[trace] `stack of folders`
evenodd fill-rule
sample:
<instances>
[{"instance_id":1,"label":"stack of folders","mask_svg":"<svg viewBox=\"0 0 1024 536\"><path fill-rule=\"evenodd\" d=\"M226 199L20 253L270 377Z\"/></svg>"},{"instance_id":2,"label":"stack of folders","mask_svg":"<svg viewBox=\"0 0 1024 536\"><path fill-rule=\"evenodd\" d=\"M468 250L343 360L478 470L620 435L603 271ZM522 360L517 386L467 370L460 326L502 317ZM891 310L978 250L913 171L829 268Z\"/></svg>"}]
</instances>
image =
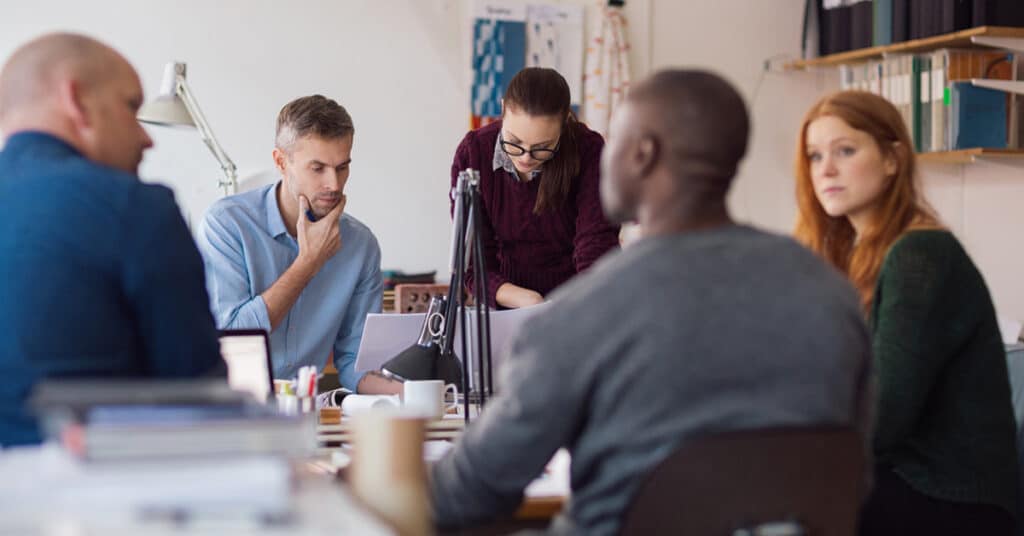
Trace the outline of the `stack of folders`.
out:
<instances>
[{"instance_id":1,"label":"stack of folders","mask_svg":"<svg viewBox=\"0 0 1024 536\"><path fill-rule=\"evenodd\" d=\"M71 452L85 459L95 461L217 456L274 455L289 458L307 456L315 445L315 430L310 420L276 414L266 407L248 404L235 406L179 406L98 406L89 411L84 422L69 424L62 434L62 444Z\"/></svg>"},{"instance_id":2,"label":"stack of folders","mask_svg":"<svg viewBox=\"0 0 1024 536\"><path fill-rule=\"evenodd\" d=\"M98 382L48 383L35 395L34 406L41 409L47 431L68 460L58 478L61 482L58 500L64 507L89 514L99 511L135 512L148 514L273 517L289 515L293 458L310 454L316 447L315 423L309 419L281 416L268 406L259 405L228 390L224 381L214 382Z\"/></svg>"},{"instance_id":3,"label":"stack of folders","mask_svg":"<svg viewBox=\"0 0 1024 536\"><path fill-rule=\"evenodd\" d=\"M1021 148L1021 115L1024 110L1022 98L1002 92L973 86L970 79L1024 80L1024 56L1003 51L980 50L941 49L927 54L893 54L881 60L840 66L841 88L874 92L892 102L900 112L914 143L914 149L919 153L981 148Z\"/></svg>"}]
</instances>

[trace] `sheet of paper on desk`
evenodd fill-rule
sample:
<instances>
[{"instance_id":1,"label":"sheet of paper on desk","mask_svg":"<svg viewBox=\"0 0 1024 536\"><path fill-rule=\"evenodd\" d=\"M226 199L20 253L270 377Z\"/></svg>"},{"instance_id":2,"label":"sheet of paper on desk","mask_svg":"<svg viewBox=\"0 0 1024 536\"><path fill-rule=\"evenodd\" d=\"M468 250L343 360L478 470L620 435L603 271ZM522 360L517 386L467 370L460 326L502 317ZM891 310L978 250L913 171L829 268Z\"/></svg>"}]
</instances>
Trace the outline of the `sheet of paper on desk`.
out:
<instances>
[{"instance_id":1,"label":"sheet of paper on desk","mask_svg":"<svg viewBox=\"0 0 1024 536\"><path fill-rule=\"evenodd\" d=\"M564 449L559 449L548 463L544 472L525 489L524 495L529 498L554 497L569 497L571 489L570 474L571 457L568 451Z\"/></svg>"},{"instance_id":2,"label":"sheet of paper on desk","mask_svg":"<svg viewBox=\"0 0 1024 536\"><path fill-rule=\"evenodd\" d=\"M424 314L395 314L371 314L367 316L355 366L357 372L377 370L386 362L416 342L424 320ZM543 310L547 304L517 309L490 312L492 351L492 361L497 373L508 354L510 349L509 345L525 320ZM460 332L458 328L455 333L456 349L460 347ZM471 311L468 316L474 318Z\"/></svg>"}]
</instances>

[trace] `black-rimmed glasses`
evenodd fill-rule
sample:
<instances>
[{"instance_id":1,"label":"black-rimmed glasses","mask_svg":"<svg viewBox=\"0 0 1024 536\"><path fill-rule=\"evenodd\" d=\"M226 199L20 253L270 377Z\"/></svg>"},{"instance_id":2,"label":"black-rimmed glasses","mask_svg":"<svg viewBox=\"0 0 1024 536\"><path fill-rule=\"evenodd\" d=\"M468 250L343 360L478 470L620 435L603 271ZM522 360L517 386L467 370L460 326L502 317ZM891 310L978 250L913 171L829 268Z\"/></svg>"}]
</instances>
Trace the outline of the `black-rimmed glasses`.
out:
<instances>
[{"instance_id":1,"label":"black-rimmed glasses","mask_svg":"<svg viewBox=\"0 0 1024 536\"><path fill-rule=\"evenodd\" d=\"M500 142L501 148L507 155L517 157L529 153L534 160L541 161L547 161L553 159L558 149L558 144L553 148L540 148L528 149L520 145L506 141L501 137Z\"/></svg>"}]
</instances>

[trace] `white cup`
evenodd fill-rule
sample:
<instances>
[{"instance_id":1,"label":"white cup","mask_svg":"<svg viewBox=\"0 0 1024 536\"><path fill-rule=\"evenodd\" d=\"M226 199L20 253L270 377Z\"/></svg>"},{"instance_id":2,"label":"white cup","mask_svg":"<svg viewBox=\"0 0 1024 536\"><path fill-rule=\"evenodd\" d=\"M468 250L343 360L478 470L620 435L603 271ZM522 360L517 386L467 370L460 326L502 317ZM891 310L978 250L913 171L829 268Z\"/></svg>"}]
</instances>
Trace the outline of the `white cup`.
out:
<instances>
[{"instance_id":1,"label":"white cup","mask_svg":"<svg viewBox=\"0 0 1024 536\"><path fill-rule=\"evenodd\" d=\"M413 381L405 381L403 390L404 406L412 414L417 416L435 419L439 419L443 417L448 409L458 408L458 392L455 384L446 384L441 380L431 380ZM453 396L453 402L447 405L445 401L445 394L451 389Z\"/></svg>"}]
</instances>

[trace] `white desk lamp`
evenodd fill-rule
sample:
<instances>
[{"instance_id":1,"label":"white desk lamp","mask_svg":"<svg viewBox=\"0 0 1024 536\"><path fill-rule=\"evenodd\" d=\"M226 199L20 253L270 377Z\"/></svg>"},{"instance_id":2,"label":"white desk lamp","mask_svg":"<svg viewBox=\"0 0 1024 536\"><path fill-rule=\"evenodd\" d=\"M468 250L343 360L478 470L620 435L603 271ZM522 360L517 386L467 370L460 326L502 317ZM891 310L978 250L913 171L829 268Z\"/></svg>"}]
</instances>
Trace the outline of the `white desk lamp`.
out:
<instances>
[{"instance_id":1,"label":"white desk lamp","mask_svg":"<svg viewBox=\"0 0 1024 536\"><path fill-rule=\"evenodd\" d=\"M137 113L138 121L156 125L193 127L197 129L202 139L220 164L225 176L218 182L225 195L235 194L237 186L237 173L235 164L227 155L215 137L186 81L186 64L178 62L170 62L165 67L164 74L159 93L156 98L144 104Z\"/></svg>"}]
</instances>

